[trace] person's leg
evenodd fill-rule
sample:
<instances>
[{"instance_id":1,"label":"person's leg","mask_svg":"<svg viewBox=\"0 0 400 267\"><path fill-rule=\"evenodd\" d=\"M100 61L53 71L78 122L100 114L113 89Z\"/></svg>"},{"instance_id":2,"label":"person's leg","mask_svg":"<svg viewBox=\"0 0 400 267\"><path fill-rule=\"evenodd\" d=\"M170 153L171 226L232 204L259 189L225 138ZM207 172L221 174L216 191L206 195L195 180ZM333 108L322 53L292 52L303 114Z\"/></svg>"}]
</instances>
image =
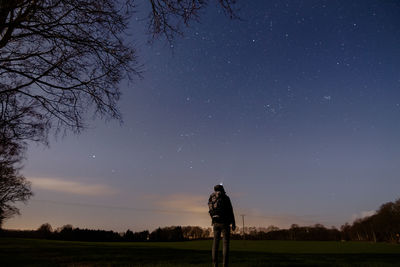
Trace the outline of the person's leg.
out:
<instances>
[{"instance_id":1,"label":"person's leg","mask_svg":"<svg viewBox=\"0 0 400 267\"><path fill-rule=\"evenodd\" d=\"M224 225L222 232L223 232L223 265L224 267L228 267L229 265L229 252L230 234L230 225Z\"/></svg>"},{"instance_id":2,"label":"person's leg","mask_svg":"<svg viewBox=\"0 0 400 267\"><path fill-rule=\"evenodd\" d=\"M221 227L216 224L215 223L213 227L214 237L213 241L212 254L213 266L216 267L218 266L218 255L219 243L221 235Z\"/></svg>"}]
</instances>

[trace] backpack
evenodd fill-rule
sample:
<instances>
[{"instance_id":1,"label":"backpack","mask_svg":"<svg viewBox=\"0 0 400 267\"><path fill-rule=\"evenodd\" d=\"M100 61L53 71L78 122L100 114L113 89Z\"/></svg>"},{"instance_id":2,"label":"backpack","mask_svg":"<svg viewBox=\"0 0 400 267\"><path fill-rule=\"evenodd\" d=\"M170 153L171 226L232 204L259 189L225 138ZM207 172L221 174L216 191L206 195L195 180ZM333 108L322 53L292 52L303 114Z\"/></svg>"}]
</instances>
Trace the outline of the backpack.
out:
<instances>
[{"instance_id":1,"label":"backpack","mask_svg":"<svg viewBox=\"0 0 400 267\"><path fill-rule=\"evenodd\" d=\"M224 215L224 200L223 193L218 191L216 192L215 192L210 196L208 204L209 208L209 213L212 218L213 222L219 222L223 221Z\"/></svg>"}]
</instances>

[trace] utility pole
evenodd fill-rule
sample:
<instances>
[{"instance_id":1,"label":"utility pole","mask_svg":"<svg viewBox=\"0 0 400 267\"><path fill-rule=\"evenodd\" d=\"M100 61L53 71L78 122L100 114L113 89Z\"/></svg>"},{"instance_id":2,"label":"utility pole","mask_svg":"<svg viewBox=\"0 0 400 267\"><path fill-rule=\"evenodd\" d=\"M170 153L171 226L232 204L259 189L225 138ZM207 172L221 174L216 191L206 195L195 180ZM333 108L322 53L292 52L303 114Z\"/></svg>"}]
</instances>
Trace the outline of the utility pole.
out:
<instances>
[{"instance_id":1,"label":"utility pole","mask_svg":"<svg viewBox=\"0 0 400 267\"><path fill-rule=\"evenodd\" d=\"M243 228L242 227L243 231L243 239L245 239L245 231L244 224L245 226L244 221L244 219L245 215L243 214L239 216L243 217L242 218Z\"/></svg>"}]
</instances>

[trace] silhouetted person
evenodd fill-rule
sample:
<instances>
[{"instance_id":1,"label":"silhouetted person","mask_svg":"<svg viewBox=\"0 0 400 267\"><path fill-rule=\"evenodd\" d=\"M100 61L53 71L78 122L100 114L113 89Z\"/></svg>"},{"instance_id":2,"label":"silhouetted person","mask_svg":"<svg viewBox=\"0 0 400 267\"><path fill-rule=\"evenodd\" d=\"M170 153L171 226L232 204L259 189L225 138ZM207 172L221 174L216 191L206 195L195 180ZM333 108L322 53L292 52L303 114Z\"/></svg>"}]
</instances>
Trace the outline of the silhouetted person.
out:
<instances>
[{"instance_id":1,"label":"silhouetted person","mask_svg":"<svg viewBox=\"0 0 400 267\"><path fill-rule=\"evenodd\" d=\"M214 267L218 267L218 256L219 242L221 238L221 232L223 236L223 266L227 267L229 263L229 252L230 230L231 223L233 232L236 228L234 215L232 205L230 199L226 194L224 189L222 185L217 185L213 188L215 192L210 195L208 203L209 211L212 221L214 235L212 251L212 258Z\"/></svg>"}]
</instances>

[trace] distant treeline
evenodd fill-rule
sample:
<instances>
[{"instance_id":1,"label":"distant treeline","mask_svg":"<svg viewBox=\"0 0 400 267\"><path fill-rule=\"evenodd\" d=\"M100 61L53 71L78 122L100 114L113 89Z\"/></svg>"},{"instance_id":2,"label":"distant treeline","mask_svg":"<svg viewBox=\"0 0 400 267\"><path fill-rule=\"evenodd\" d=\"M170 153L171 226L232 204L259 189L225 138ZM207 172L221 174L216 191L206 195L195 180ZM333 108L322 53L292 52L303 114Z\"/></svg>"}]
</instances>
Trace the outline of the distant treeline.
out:
<instances>
[{"instance_id":1,"label":"distant treeline","mask_svg":"<svg viewBox=\"0 0 400 267\"><path fill-rule=\"evenodd\" d=\"M118 233L113 231L97 230L75 228L71 225L66 225L54 231L52 229L51 224L45 223L36 230L12 230L0 229L0 237L36 238L45 239L75 241L111 242L132 242L155 241L181 241L197 239L206 239L210 237L211 232L211 228L206 229L196 226L175 226L159 228L151 232L147 230L139 232L135 232L128 230L122 233Z\"/></svg>"},{"instance_id":2,"label":"distant treeline","mask_svg":"<svg viewBox=\"0 0 400 267\"><path fill-rule=\"evenodd\" d=\"M36 238L59 240L77 241L118 242L168 241L181 241L190 240L207 239L212 237L212 232L211 228L204 228L196 226L175 226L158 228L151 232L147 231L135 232L128 230L122 233L118 233L113 231L97 230L74 228L70 225L66 225L54 231L49 223L45 223L36 230L0 230L0 236L7 237ZM231 238L234 239L260 240L307 240L336 241L342 239L342 232L335 228L328 229L319 224L313 226L301 227L297 225L292 225L291 229L280 229L274 226L266 228L246 227L244 237L242 229L238 229L232 233Z\"/></svg>"},{"instance_id":3,"label":"distant treeline","mask_svg":"<svg viewBox=\"0 0 400 267\"><path fill-rule=\"evenodd\" d=\"M269 231L265 231L253 228L253 230L251 230L243 236L243 235L234 234L233 238L236 239L244 238L250 240L281 240L304 241L337 241L341 240L341 232L337 229L333 227L329 229L322 225L321 224L317 224L313 226L305 226L301 227L296 224L293 224L290 229L279 229L276 227Z\"/></svg>"},{"instance_id":4,"label":"distant treeline","mask_svg":"<svg viewBox=\"0 0 400 267\"><path fill-rule=\"evenodd\" d=\"M334 227L328 228L320 224L312 226L301 226L294 224L288 229L280 229L274 226L270 226L266 228L258 227L249 227L238 229L232 233L232 239L263 240L324 241L340 241L338 240L353 241L392 242L400 242L400 199L394 202L390 202L383 204L375 214L371 216L356 220L351 224L345 224L339 230ZM137 242L160 241L179 241L203 239L207 239L212 237L212 229L195 226L175 226L158 228L151 232L147 231L135 232L128 230L122 233L118 233L113 231L95 230L75 228L71 225L66 225L53 231L51 224L45 223L36 230L0 230L0 236L5 237L38 238L58 240L110 242Z\"/></svg>"}]
</instances>

